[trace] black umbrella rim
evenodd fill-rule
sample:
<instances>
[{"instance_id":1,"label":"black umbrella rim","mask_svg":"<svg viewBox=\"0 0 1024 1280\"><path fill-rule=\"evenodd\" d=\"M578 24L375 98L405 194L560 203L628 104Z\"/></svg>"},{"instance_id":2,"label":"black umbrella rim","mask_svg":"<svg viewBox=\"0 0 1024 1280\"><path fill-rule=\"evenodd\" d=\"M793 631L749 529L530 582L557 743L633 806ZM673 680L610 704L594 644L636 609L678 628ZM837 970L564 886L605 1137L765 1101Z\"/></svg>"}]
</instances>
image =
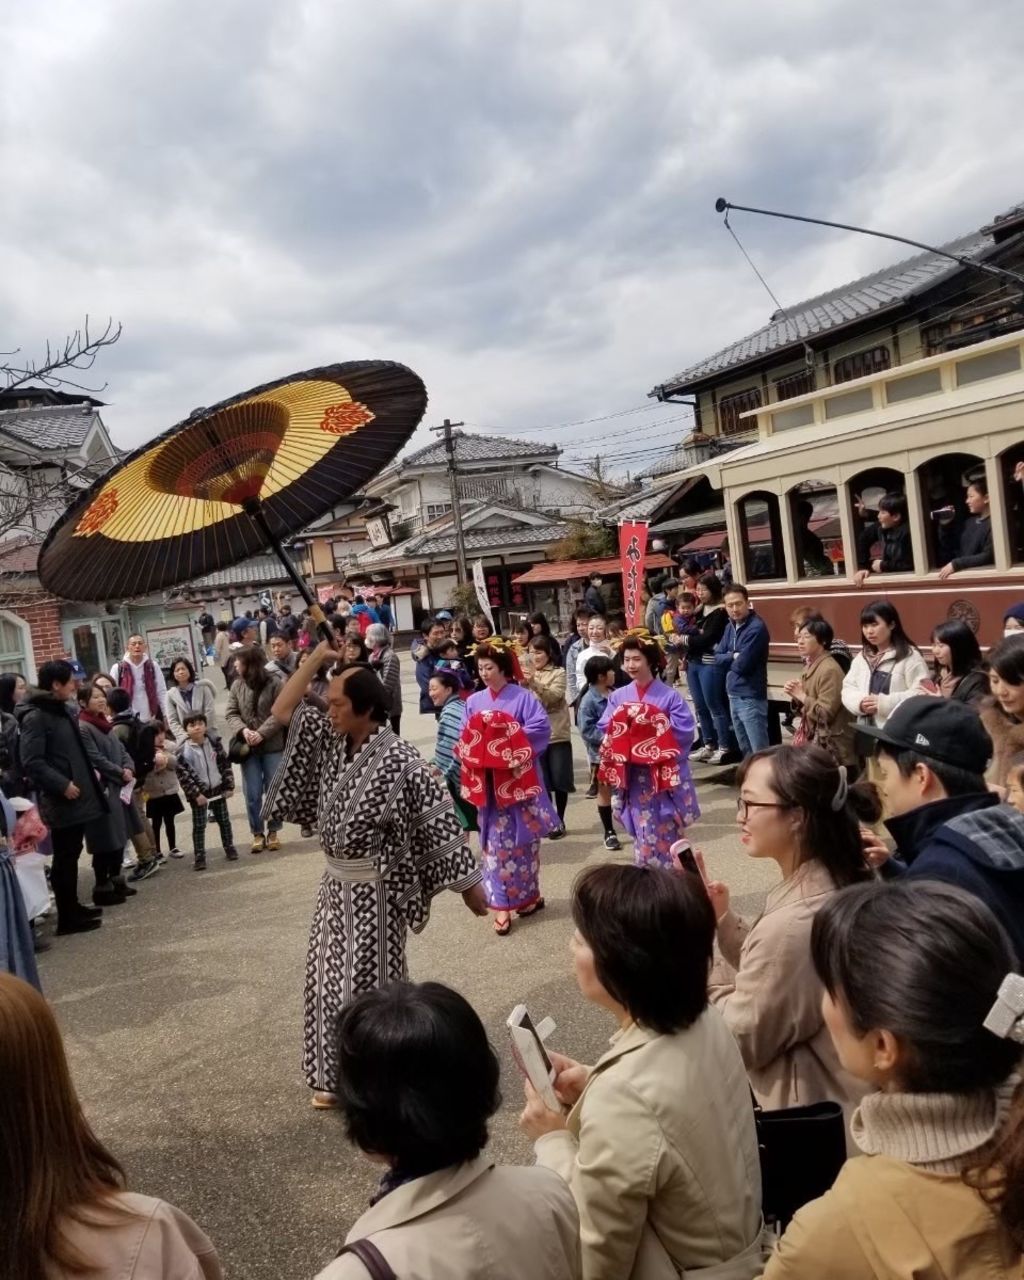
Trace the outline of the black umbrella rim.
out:
<instances>
[{"instance_id":1,"label":"black umbrella rim","mask_svg":"<svg viewBox=\"0 0 1024 1280\"><path fill-rule=\"evenodd\" d=\"M425 414L428 402L426 387L421 377L407 365L397 361L366 359L329 364L291 374L248 389L209 406L204 406L131 451L81 493L49 530L40 546L38 560L40 584L47 589L42 566L48 549L68 524L79 518L100 490L139 457L186 427L190 428L238 403L285 385L316 380L319 376L330 375L330 379L344 385L344 373L358 373L373 369L401 372L418 384L422 394L422 408L404 443L413 435ZM225 561L217 570L230 568L249 558L254 553L246 551ZM310 523L308 518L289 532L294 535ZM381 469L391 464L400 448ZM192 579L184 578L179 585L184 585ZM58 598L73 599L55 592ZM173 586L153 590L174 590ZM138 595L125 598L136 599Z\"/></svg>"}]
</instances>

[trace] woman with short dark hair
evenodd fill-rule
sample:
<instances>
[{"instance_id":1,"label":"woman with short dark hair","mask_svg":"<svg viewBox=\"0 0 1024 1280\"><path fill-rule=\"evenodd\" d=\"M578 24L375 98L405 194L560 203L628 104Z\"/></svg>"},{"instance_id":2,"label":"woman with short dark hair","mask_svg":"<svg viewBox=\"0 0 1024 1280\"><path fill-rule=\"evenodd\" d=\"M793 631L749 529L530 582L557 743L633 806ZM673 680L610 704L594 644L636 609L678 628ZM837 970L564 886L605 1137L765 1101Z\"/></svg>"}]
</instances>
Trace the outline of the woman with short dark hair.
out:
<instances>
[{"instance_id":1,"label":"woman with short dark hair","mask_svg":"<svg viewBox=\"0 0 1024 1280\"><path fill-rule=\"evenodd\" d=\"M693 616L696 630L677 638L686 659L687 682L701 730L701 744L692 757L700 763L723 764L737 751L726 689L726 669L714 662L714 651L724 635L728 619L724 607L722 581L713 573L706 573L697 580L696 589L699 605Z\"/></svg>"},{"instance_id":2,"label":"woman with short dark hair","mask_svg":"<svg viewBox=\"0 0 1024 1280\"><path fill-rule=\"evenodd\" d=\"M801 677L788 680L783 687L801 716L801 723L794 741L798 743L814 743L822 747L840 763L850 767L855 766L854 723L842 700L843 671L830 651L834 636L831 624L819 614L811 614L797 627L797 648L805 664Z\"/></svg>"},{"instance_id":3,"label":"woman with short dark hair","mask_svg":"<svg viewBox=\"0 0 1024 1280\"><path fill-rule=\"evenodd\" d=\"M860 1087L839 1065L821 1016L822 988L810 965L809 938L815 914L842 889L873 878L864 856L859 823L876 821L880 815L877 794L869 783L847 784L847 771L819 746L780 745L753 754L744 761L737 774L740 792L736 817L741 839L751 857L776 861L783 879L769 892L763 912L751 923L733 912L727 885L708 879L708 891L715 909L720 956L711 975L710 996L736 1037L758 1102L768 1109L831 1100L852 1106L860 1097Z\"/></svg>"},{"instance_id":4,"label":"woman with short dark hair","mask_svg":"<svg viewBox=\"0 0 1024 1280\"><path fill-rule=\"evenodd\" d=\"M332 666L325 713L304 698L320 667L338 656L328 643L321 643L283 686L271 711L279 723L288 726L287 747L266 811L270 816L317 828L325 858L309 939L306 967L303 1065L315 1108L336 1107L339 1070L334 1027L340 1012L356 995L407 976L407 933L419 933L428 922L433 897L445 888L461 893L468 909L486 916L478 868L455 815L445 784L412 745L397 737L388 724L390 701L382 683L368 666Z\"/></svg>"},{"instance_id":5,"label":"woman with short dark hair","mask_svg":"<svg viewBox=\"0 0 1024 1280\"><path fill-rule=\"evenodd\" d=\"M580 1214L584 1280L607 1280L704 1273L742 1280L761 1274L761 1180L750 1095L741 1056L720 1014L708 1005L707 982L715 931L714 914L699 877L655 868L609 864L585 869L574 886L572 950L576 980L584 997L610 1012L620 1025L611 1047L592 1068L553 1053L558 1098L571 1108L568 1115L550 1110L529 1085L520 1127L534 1140L538 1163L558 1171L572 1188Z\"/></svg>"},{"instance_id":6,"label":"woman with short dark hair","mask_svg":"<svg viewBox=\"0 0 1024 1280\"><path fill-rule=\"evenodd\" d=\"M834 1048L845 1068L870 1090L854 1114L852 1133L861 1155L846 1162L831 1191L797 1211L764 1273L765 1280L871 1280L881 1276L940 1276L1010 1280L1020 1276L1024 1243L1024 1109L1019 1091L1022 1028L1013 947L991 911L976 897L950 885L922 880L866 884L834 896L816 915L811 936L813 965L825 992L822 1008Z\"/></svg>"},{"instance_id":7,"label":"woman with short dark hair","mask_svg":"<svg viewBox=\"0 0 1024 1280\"><path fill-rule=\"evenodd\" d=\"M216 691L211 682L203 678L197 678L196 670L187 658L179 657L174 660L169 668L167 690L164 701L164 713L167 726L175 742L180 746L189 739L184 727L184 717L194 712L203 714L212 737L219 738L217 723Z\"/></svg>"},{"instance_id":8,"label":"woman with short dark hair","mask_svg":"<svg viewBox=\"0 0 1024 1280\"><path fill-rule=\"evenodd\" d=\"M371 1206L351 1228L343 1253L320 1273L316 1280L367 1280L367 1267L351 1244L367 1240L395 1275L466 1280L488 1274L507 1280L572 1280L579 1275L579 1222L571 1193L559 1177L547 1169L497 1166L482 1154L488 1141L488 1122L500 1106L499 1064L479 1017L462 996L439 983L396 983L358 997L340 1016L336 1032L340 1070L339 1101L350 1141L386 1168Z\"/></svg>"}]
</instances>

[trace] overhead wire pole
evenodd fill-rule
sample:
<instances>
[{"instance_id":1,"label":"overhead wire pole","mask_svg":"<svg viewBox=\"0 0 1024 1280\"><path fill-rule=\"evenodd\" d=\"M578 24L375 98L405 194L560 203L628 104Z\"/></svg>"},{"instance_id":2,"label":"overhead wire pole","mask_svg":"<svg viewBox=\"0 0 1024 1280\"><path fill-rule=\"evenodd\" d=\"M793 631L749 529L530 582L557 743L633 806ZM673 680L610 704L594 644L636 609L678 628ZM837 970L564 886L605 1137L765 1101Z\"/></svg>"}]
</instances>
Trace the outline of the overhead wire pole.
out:
<instances>
[{"instance_id":1,"label":"overhead wire pole","mask_svg":"<svg viewBox=\"0 0 1024 1280\"><path fill-rule=\"evenodd\" d=\"M897 242L944 257L961 265L1011 282L1019 287L1024 286L1024 276L1012 270L905 237L873 229L795 214L739 205L720 197L715 202L715 211L726 214L726 223L728 227L728 212L734 210L854 232Z\"/></svg>"},{"instance_id":2,"label":"overhead wire pole","mask_svg":"<svg viewBox=\"0 0 1024 1280\"><path fill-rule=\"evenodd\" d=\"M460 583L467 583L470 579L467 561L461 509L458 490L458 477L453 429L466 425L462 422L452 423L447 417L441 426L429 428L433 433L442 434L448 461L447 466L451 498L453 519L456 541L456 549Z\"/></svg>"}]
</instances>

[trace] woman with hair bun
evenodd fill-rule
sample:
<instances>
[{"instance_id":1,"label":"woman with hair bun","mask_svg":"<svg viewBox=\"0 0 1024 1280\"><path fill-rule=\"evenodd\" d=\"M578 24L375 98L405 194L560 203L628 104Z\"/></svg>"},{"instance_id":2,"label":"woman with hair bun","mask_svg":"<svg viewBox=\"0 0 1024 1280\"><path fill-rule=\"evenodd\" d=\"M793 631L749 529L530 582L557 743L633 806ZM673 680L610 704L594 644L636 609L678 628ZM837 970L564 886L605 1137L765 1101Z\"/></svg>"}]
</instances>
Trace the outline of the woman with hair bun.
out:
<instances>
[{"instance_id":1,"label":"woman with hair bun","mask_svg":"<svg viewBox=\"0 0 1024 1280\"><path fill-rule=\"evenodd\" d=\"M870 1091L853 1115L852 1134L860 1155L847 1161L830 1192L798 1210L764 1272L765 1280L871 1280L884 1276L953 1277L976 1280L1009 1280L1020 1276L1024 1251L1024 1104L1019 1088L1024 1022L1024 979L1015 973L1012 946L990 909L972 894L940 882L869 883L832 896L816 916L811 933L811 955L816 976L824 991L821 1009L840 1063Z\"/></svg>"},{"instance_id":2,"label":"woman with hair bun","mask_svg":"<svg viewBox=\"0 0 1024 1280\"><path fill-rule=\"evenodd\" d=\"M750 755L737 771L740 788L737 817L741 838L751 857L771 859L778 864L783 880L770 891L762 914L750 924L731 910L728 886L705 877L717 918L717 939L721 955L711 974L710 995L736 1037L758 1102L766 1108L781 1108L831 1100L852 1106L863 1089L840 1065L821 1015L822 986L810 963L809 938L815 914L842 889L872 878L863 850L859 823L876 821L880 815L876 790L867 782L848 787L846 771L822 747L781 745Z\"/></svg>"},{"instance_id":3,"label":"woman with hair bun","mask_svg":"<svg viewBox=\"0 0 1024 1280\"><path fill-rule=\"evenodd\" d=\"M653 864L669 869L678 866L670 849L701 814L688 762L694 735L694 718L685 700L658 677L665 663L661 647L645 631L626 635L618 651L622 669L632 683L613 691L597 727L605 735L600 751L599 780L613 791L613 803L618 817L634 842L635 865Z\"/></svg>"},{"instance_id":4,"label":"woman with hair bun","mask_svg":"<svg viewBox=\"0 0 1024 1280\"><path fill-rule=\"evenodd\" d=\"M514 911L520 918L531 915L545 906L539 887L540 841L561 826L545 790L540 763L551 737L551 723L538 697L515 682L520 673L515 653L510 644L496 638L475 647L477 671L484 688L467 699L462 730L454 752L461 765L461 791L463 799L476 808L482 854L483 883L488 907L495 913L493 924L498 937L508 935Z\"/></svg>"}]
</instances>

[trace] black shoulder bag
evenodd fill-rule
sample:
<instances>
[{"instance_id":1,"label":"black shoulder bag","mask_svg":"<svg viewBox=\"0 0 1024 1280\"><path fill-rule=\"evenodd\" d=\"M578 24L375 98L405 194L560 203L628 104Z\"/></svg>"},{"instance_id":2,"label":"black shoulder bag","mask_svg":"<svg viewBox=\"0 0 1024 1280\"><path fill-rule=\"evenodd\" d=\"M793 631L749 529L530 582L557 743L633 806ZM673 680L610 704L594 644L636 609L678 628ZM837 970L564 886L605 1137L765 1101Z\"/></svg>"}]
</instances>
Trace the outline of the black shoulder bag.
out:
<instances>
[{"instance_id":1,"label":"black shoulder bag","mask_svg":"<svg viewBox=\"0 0 1024 1280\"><path fill-rule=\"evenodd\" d=\"M781 1234L799 1208L825 1194L833 1185L846 1159L846 1137L843 1111L839 1104L831 1101L765 1112L755 1101L754 1108L762 1176L762 1209L765 1221Z\"/></svg>"}]
</instances>

